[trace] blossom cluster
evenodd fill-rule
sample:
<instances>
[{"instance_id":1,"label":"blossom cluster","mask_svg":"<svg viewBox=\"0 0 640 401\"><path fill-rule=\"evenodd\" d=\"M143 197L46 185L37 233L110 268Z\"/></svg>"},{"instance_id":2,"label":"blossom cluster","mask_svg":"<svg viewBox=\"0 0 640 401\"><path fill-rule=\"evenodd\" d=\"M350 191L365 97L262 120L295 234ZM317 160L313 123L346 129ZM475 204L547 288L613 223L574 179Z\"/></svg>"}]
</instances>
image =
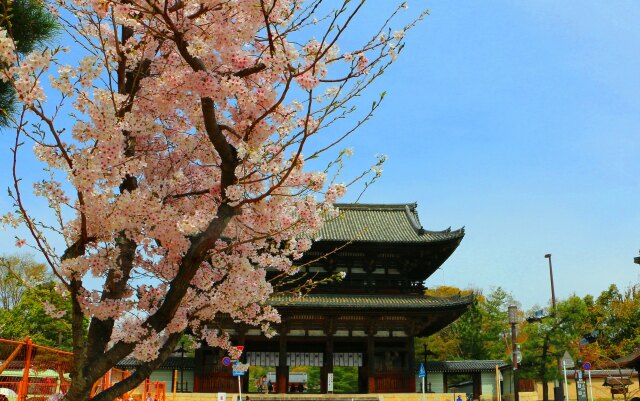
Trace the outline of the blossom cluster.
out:
<instances>
[{"instance_id":1,"label":"blossom cluster","mask_svg":"<svg viewBox=\"0 0 640 401\"><path fill-rule=\"evenodd\" d=\"M19 98L33 110L46 99L39 79L53 63L58 73L49 75L49 86L73 107L72 127L52 130L45 138L34 142L34 152L47 170L61 173L34 184L34 194L45 198L57 214L65 205L73 216L59 228L69 246L83 240L81 254L55 263L56 272L66 281L83 281L89 276L103 280L103 287L91 291L83 287L73 295L88 318L117 321L110 343L135 343L134 356L146 362L155 358L168 335L190 328L211 345L230 347L228 335L202 325L222 314L270 332L270 324L279 322L278 312L264 303L274 290L266 278L268 270L296 274L295 260L308 250L323 222L339 213L333 205L346 193L347 186L327 179L327 172L309 170L305 164L307 140L332 121L327 116L345 109L350 97L359 96L378 57L389 57L389 38L344 52L331 39L300 41L297 32L309 24L299 21L301 1L272 0L268 14L259 0L221 2L214 6L195 0L156 1L84 0L57 0L76 19L78 35L74 38L90 50L73 65L59 64L52 50L36 51L19 59L5 30L0 30L0 60L8 66L0 78L13 83ZM207 236L215 224L221 227L198 261L195 273L189 276L189 288L167 324L158 331L150 330L146 320L160 309L187 264L198 240ZM0 222L13 227L25 222L24 215L4 214ZM107 291L121 279L127 283L119 298L110 298ZM113 27L119 25L131 31L124 40ZM222 219L222 207L233 207L233 216ZM398 42L404 37L404 29L391 35ZM316 107L311 93L324 103ZM338 32L335 26L328 28L328 36Z\"/></svg>"}]
</instances>

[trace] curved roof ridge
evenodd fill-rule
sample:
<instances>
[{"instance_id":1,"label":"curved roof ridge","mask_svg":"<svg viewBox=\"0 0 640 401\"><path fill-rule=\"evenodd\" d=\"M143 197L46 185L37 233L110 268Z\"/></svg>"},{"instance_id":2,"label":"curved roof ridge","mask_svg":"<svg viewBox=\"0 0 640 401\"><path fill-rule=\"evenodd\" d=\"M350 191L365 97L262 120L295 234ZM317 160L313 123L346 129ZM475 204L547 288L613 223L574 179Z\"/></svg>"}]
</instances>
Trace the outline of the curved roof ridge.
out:
<instances>
[{"instance_id":1,"label":"curved roof ridge","mask_svg":"<svg viewBox=\"0 0 640 401\"><path fill-rule=\"evenodd\" d=\"M415 203L413 209L412 207L411 209L409 205L405 205L404 209L408 220L411 226L418 235L421 236L425 233L425 229L422 226L418 220L418 217L415 208L416 204Z\"/></svg>"},{"instance_id":2,"label":"curved roof ridge","mask_svg":"<svg viewBox=\"0 0 640 401\"><path fill-rule=\"evenodd\" d=\"M334 241L381 242L410 243L432 243L446 241L460 241L464 235L464 228L452 231L450 227L441 231L433 231L425 229L420 221L417 209L417 202L411 203L377 204L360 204L338 203L334 205L340 210L340 217L326 221L324 225L318 232L317 238L321 240Z\"/></svg>"}]
</instances>

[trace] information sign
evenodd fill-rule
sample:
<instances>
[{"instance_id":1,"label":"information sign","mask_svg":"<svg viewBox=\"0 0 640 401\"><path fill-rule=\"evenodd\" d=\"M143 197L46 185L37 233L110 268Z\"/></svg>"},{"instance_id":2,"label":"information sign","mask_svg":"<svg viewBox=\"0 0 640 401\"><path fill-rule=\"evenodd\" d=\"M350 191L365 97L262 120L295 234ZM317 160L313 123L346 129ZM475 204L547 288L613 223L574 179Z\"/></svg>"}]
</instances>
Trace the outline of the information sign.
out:
<instances>
[{"instance_id":1,"label":"information sign","mask_svg":"<svg viewBox=\"0 0 640 401\"><path fill-rule=\"evenodd\" d=\"M334 373L328 373L327 376L327 391L329 392L333 392L334 385L333 374Z\"/></svg>"},{"instance_id":2,"label":"information sign","mask_svg":"<svg viewBox=\"0 0 640 401\"><path fill-rule=\"evenodd\" d=\"M576 382L577 400L578 401L588 401L587 393L587 389L585 381L581 380L577 380Z\"/></svg>"},{"instance_id":3,"label":"information sign","mask_svg":"<svg viewBox=\"0 0 640 401\"><path fill-rule=\"evenodd\" d=\"M566 350L563 356L562 361L565 367L570 369L576 366L574 361L568 352Z\"/></svg>"},{"instance_id":4,"label":"information sign","mask_svg":"<svg viewBox=\"0 0 640 401\"><path fill-rule=\"evenodd\" d=\"M217 401L226 401L227 395L227 393L225 392L218 392L217 395Z\"/></svg>"},{"instance_id":5,"label":"information sign","mask_svg":"<svg viewBox=\"0 0 640 401\"><path fill-rule=\"evenodd\" d=\"M426 372L425 367L423 363L421 363L419 368L418 377L420 378L424 378L426 376Z\"/></svg>"}]
</instances>

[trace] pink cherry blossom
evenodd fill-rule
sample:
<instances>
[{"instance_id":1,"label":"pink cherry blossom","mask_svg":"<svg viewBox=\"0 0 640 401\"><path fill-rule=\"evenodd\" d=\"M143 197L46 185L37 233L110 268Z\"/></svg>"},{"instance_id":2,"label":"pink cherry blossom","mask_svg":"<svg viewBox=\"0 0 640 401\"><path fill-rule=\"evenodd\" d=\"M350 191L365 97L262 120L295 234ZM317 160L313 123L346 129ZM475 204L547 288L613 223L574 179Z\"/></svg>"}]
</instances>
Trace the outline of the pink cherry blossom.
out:
<instances>
[{"instance_id":1,"label":"pink cherry blossom","mask_svg":"<svg viewBox=\"0 0 640 401\"><path fill-rule=\"evenodd\" d=\"M348 152L333 147L370 117L366 109L359 117L346 112L396 55L388 38L344 41L358 7L348 2L325 15L307 15L307 4L300 0L257 1L204 2L196 0L56 0L74 57L59 57L64 48L41 49L18 57L13 40L0 28L0 78L12 85L24 106L29 124L17 123L15 131L15 171L11 211L4 211L0 222L9 229L24 228L30 235L29 245L40 251L74 305L72 319L89 322L88 330L74 326L76 373L89 375L73 382L65 398L76 401L116 362L129 355L150 363L174 348L181 333L187 329L209 345L232 349L230 334L207 325L223 316L259 328L271 336L280 320L277 310L264 304L275 290L266 273L297 274L296 261L309 249L323 223L340 213L334 206L348 188L332 175ZM31 189L51 213L40 222L40 204L30 204L24 194ZM39 165L22 165L21 151L32 149ZM30 184L21 174L40 166L42 174ZM380 160L361 178L372 181L381 170ZM393 32L386 16L372 32ZM307 159L326 160L327 167L310 168ZM394 32L397 41L416 23L412 22ZM44 307L53 317L59 314L50 304ZM338 118L352 125L333 126ZM16 246L26 246L26 239L16 239ZM56 250L53 244L65 244L67 248Z\"/></svg>"}]
</instances>

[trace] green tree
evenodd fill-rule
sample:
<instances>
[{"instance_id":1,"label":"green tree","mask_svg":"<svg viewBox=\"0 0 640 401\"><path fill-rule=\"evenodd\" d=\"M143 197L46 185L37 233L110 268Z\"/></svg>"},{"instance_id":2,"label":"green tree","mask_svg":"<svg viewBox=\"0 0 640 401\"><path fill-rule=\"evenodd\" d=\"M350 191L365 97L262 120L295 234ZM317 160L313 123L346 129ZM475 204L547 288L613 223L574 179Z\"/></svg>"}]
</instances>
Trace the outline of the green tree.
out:
<instances>
[{"instance_id":1,"label":"green tree","mask_svg":"<svg viewBox=\"0 0 640 401\"><path fill-rule=\"evenodd\" d=\"M23 293L20 301L13 309L0 311L0 337L8 339L21 340L29 335L36 344L66 350L72 350L71 304L70 300L61 296L56 290L53 283L49 282L28 289ZM57 317L50 316L46 310L46 304L53 305L56 311L65 312L63 316Z\"/></svg>"},{"instance_id":2,"label":"green tree","mask_svg":"<svg viewBox=\"0 0 640 401\"><path fill-rule=\"evenodd\" d=\"M343 367L335 366L334 369L334 392L344 394L352 394L358 392L358 367Z\"/></svg>"},{"instance_id":3,"label":"green tree","mask_svg":"<svg viewBox=\"0 0 640 401\"><path fill-rule=\"evenodd\" d=\"M6 30L15 41L18 54L25 54L44 45L54 37L57 29L56 19L47 9L45 3L41 0L0 0L0 27ZM15 112L16 108L15 92L11 84L0 80L0 126L8 126L10 115Z\"/></svg>"},{"instance_id":4,"label":"green tree","mask_svg":"<svg viewBox=\"0 0 640 401\"><path fill-rule=\"evenodd\" d=\"M32 255L12 255L8 256L0 256L0 309L9 310L16 306L20 301L23 294L28 287L47 280L50 277L45 265L40 263L35 262Z\"/></svg>"},{"instance_id":5,"label":"green tree","mask_svg":"<svg viewBox=\"0 0 640 401\"><path fill-rule=\"evenodd\" d=\"M558 368L558 359L562 357L565 351L575 356L579 354L578 346L579 340L584 330L588 315L588 309L584 300L574 295L557 304L557 311L555 315L549 311L549 316L545 317L539 323L523 324L524 333L520 338L523 359L521 367L521 373L524 378L533 378L541 382L543 386L543 400L548 401L548 382L561 379L561 373Z\"/></svg>"},{"instance_id":6,"label":"green tree","mask_svg":"<svg viewBox=\"0 0 640 401\"><path fill-rule=\"evenodd\" d=\"M423 359L423 344L427 344L429 351L435 354L435 359L444 360L469 359L503 359L506 355L506 349L504 341L504 334L509 330L507 311L509 305L517 303L510 294L498 286L490 292L485 298L480 291L476 292L476 298L467 312L449 326L427 339L416 339L416 359ZM437 296L468 295L473 291L467 290L463 291L455 287L441 287L428 291L426 295Z\"/></svg>"},{"instance_id":7,"label":"green tree","mask_svg":"<svg viewBox=\"0 0 640 401\"><path fill-rule=\"evenodd\" d=\"M603 291L595 301L589 305L589 311L592 326L599 331L597 346L601 355L613 359L626 355L640 346L640 311L640 285L634 285L622 292L615 285L611 285L607 290Z\"/></svg>"}]
</instances>

